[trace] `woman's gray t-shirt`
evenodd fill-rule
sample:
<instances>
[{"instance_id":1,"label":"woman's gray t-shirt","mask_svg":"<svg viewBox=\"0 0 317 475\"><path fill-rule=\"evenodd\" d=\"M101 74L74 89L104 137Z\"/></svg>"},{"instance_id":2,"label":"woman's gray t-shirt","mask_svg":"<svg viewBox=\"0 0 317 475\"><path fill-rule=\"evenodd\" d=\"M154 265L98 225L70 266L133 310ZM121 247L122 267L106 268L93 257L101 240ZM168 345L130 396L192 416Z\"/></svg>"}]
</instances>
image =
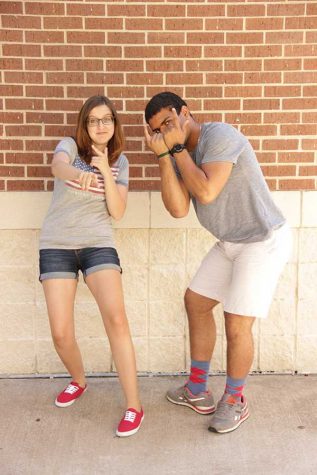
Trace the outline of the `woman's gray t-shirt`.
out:
<instances>
[{"instance_id":1,"label":"woman's gray t-shirt","mask_svg":"<svg viewBox=\"0 0 317 475\"><path fill-rule=\"evenodd\" d=\"M216 237L220 240L231 242L254 242L266 240L273 231L285 223L285 219L281 212L275 204L264 178L253 149L247 138L231 125L224 123L213 122L202 124L200 139L195 149L191 155L197 166L207 163L216 162L230 162L234 164L229 178L222 191L214 201L208 204L201 204L192 196L193 204L200 223Z\"/></svg>"},{"instance_id":2,"label":"woman's gray t-shirt","mask_svg":"<svg viewBox=\"0 0 317 475\"><path fill-rule=\"evenodd\" d=\"M99 188L90 187L88 191L83 191L80 186L78 180L61 180L55 177L54 184L54 190L51 203L43 224L40 236L40 249L56 248L61 249L80 249L90 247L115 247L112 230L111 218L106 205L103 176L97 169L89 165L79 157L76 143L72 137L62 139L57 146L54 153L62 151L68 155L73 166L84 171L91 171L97 174L99 184ZM116 162L111 166L112 172L117 184L128 186L129 171L128 160L124 155L120 155Z\"/></svg>"}]
</instances>

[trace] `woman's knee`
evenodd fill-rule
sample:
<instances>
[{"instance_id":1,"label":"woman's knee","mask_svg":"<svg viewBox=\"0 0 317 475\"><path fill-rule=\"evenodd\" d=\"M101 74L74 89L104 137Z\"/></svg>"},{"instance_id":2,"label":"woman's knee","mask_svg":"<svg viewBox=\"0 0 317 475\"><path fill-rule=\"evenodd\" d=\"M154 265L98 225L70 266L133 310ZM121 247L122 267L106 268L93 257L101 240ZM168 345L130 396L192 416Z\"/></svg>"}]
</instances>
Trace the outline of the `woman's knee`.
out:
<instances>
[{"instance_id":1,"label":"woman's knee","mask_svg":"<svg viewBox=\"0 0 317 475\"><path fill-rule=\"evenodd\" d=\"M52 335L53 341L55 346L59 348L63 348L72 346L75 342L75 337L73 333L66 330L60 329L62 330L54 330L52 331Z\"/></svg>"}]
</instances>

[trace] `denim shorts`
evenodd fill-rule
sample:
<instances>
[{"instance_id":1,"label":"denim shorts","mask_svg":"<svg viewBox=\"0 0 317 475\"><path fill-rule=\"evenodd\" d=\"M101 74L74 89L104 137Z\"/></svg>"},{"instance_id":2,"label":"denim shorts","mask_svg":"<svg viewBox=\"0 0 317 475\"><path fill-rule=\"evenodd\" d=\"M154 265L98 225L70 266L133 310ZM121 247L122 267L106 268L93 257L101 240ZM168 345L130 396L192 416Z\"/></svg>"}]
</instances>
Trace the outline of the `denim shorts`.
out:
<instances>
[{"instance_id":1,"label":"denim shorts","mask_svg":"<svg viewBox=\"0 0 317 475\"><path fill-rule=\"evenodd\" d=\"M40 273L39 280L42 281L46 279L78 279L79 270L82 271L84 278L88 275L97 271L105 269L114 269L122 272L118 255L116 249L109 247L104 247L100 248L94 247L89 248L77 249L44 249L40 250L40 257L39 261Z\"/></svg>"}]
</instances>

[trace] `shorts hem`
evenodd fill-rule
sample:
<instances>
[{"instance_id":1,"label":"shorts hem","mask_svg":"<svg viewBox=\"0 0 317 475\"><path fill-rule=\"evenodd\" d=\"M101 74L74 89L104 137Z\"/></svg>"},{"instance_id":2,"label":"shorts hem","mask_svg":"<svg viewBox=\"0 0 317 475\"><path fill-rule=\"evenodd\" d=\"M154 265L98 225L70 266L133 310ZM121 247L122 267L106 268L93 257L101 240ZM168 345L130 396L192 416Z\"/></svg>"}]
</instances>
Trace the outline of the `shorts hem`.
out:
<instances>
[{"instance_id":1,"label":"shorts hem","mask_svg":"<svg viewBox=\"0 0 317 475\"><path fill-rule=\"evenodd\" d=\"M50 272L41 274L40 273L39 280L41 283L43 280L54 279L72 279L76 280L78 279L78 275L76 273L70 272Z\"/></svg>"},{"instance_id":2,"label":"shorts hem","mask_svg":"<svg viewBox=\"0 0 317 475\"><path fill-rule=\"evenodd\" d=\"M101 270L109 269L113 269L118 271L121 273L122 273L122 269L119 265L112 263L103 263L105 264L100 264L89 268L84 271L83 274L84 278L91 274Z\"/></svg>"}]
</instances>

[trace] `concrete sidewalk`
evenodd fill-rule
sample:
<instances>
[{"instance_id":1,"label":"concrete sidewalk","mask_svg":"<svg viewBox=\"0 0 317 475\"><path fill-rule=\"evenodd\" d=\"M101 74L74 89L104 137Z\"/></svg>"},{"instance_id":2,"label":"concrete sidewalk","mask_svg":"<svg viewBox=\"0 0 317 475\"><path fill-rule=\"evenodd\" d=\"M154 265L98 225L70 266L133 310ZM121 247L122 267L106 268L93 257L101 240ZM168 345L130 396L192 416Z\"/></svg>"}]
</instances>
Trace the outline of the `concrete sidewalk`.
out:
<instances>
[{"instance_id":1,"label":"concrete sidewalk","mask_svg":"<svg viewBox=\"0 0 317 475\"><path fill-rule=\"evenodd\" d=\"M185 407L176 406L168 402L164 396L168 388L181 385L185 378L178 377L140 377L140 387L145 413L144 423L136 435L126 439L119 439L113 433L122 414L123 402L117 378L88 378L89 389L72 407L62 409L54 407L53 401L56 395L69 380L63 379L0 379L0 475L96 475L100 474L115 475L127 474L162 475L210 475L298 475L317 474L317 376L284 376L253 375L248 378L247 394L252 415L238 430L226 435L210 433L207 429L210 416L201 416ZM213 376L210 382L216 397L220 398L224 385L224 376Z\"/></svg>"}]
</instances>

